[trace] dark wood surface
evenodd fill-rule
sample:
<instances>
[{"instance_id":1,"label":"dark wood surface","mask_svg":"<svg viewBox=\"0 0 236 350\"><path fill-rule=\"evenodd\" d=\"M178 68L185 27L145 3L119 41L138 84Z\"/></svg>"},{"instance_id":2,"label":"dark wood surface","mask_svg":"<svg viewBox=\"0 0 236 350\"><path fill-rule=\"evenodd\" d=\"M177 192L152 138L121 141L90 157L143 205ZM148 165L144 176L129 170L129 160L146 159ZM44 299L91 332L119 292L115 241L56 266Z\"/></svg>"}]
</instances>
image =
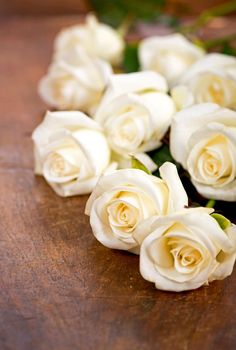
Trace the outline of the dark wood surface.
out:
<instances>
[{"instance_id":1,"label":"dark wood surface","mask_svg":"<svg viewBox=\"0 0 236 350\"><path fill-rule=\"evenodd\" d=\"M39 78L43 75L50 60L53 37L62 26L75 23L77 18L62 18L21 19L17 18L2 20L0 30L0 228L0 350L100 350L199 349L203 350L216 349L236 349L236 268L231 277L195 291L178 294L156 291L153 285L142 279L138 269L138 257L123 252L106 249L93 238L87 217L83 214L87 196L65 199L58 197L46 184L43 179L34 176L31 135L32 130L41 120L46 107L39 99L36 89Z\"/></svg>"}]
</instances>

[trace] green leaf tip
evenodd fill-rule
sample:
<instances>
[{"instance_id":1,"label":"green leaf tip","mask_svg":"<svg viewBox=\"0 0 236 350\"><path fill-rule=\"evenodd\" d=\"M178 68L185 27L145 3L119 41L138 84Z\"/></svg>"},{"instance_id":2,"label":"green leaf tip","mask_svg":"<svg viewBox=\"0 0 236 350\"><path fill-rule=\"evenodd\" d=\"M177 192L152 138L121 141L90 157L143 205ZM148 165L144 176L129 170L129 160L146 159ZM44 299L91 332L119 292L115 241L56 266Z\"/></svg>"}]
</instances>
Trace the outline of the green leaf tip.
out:
<instances>
[{"instance_id":1,"label":"green leaf tip","mask_svg":"<svg viewBox=\"0 0 236 350\"><path fill-rule=\"evenodd\" d=\"M123 68L126 73L137 72L139 69L140 68L140 64L138 54L138 44L136 43L128 43L126 46L124 54L123 67Z\"/></svg>"},{"instance_id":2,"label":"green leaf tip","mask_svg":"<svg viewBox=\"0 0 236 350\"><path fill-rule=\"evenodd\" d=\"M131 156L131 165L133 169L138 169L143 171L150 175L151 173L146 166L135 157L133 156Z\"/></svg>"},{"instance_id":3,"label":"green leaf tip","mask_svg":"<svg viewBox=\"0 0 236 350\"><path fill-rule=\"evenodd\" d=\"M211 199L207 202L206 207L209 208L214 208L214 207L216 203L217 202L213 199Z\"/></svg>"},{"instance_id":4,"label":"green leaf tip","mask_svg":"<svg viewBox=\"0 0 236 350\"><path fill-rule=\"evenodd\" d=\"M230 220L229 220L225 217L223 215L216 213L214 213L210 215L218 222L218 223L221 228L222 229L224 230L228 228L231 224Z\"/></svg>"}]
</instances>

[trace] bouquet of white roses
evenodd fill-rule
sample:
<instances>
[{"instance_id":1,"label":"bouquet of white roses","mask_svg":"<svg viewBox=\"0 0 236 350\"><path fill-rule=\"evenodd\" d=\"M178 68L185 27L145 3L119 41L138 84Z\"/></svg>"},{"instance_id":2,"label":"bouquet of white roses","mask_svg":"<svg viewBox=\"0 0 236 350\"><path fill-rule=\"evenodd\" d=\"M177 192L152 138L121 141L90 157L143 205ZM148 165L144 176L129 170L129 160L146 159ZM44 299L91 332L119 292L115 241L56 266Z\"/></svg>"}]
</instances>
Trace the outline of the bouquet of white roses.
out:
<instances>
[{"instance_id":1,"label":"bouquet of white roses","mask_svg":"<svg viewBox=\"0 0 236 350\"><path fill-rule=\"evenodd\" d=\"M144 278L154 283L158 289L177 291L195 289L216 279L222 279L231 274L236 256L236 226L212 208L217 200L232 202L236 200L236 58L220 53L209 53L179 33L145 38L138 44L137 53L140 65L140 71L129 73L122 71L126 44L119 32L97 20L93 15L89 15L84 23L61 31L55 39L53 59L48 71L39 84L39 93L47 104L58 111L48 111L43 121L33 132L36 174L42 175L57 194L65 197L91 193L84 212L90 216L90 223L95 237L106 247L125 250L140 255L140 272Z\"/></svg>"}]
</instances>

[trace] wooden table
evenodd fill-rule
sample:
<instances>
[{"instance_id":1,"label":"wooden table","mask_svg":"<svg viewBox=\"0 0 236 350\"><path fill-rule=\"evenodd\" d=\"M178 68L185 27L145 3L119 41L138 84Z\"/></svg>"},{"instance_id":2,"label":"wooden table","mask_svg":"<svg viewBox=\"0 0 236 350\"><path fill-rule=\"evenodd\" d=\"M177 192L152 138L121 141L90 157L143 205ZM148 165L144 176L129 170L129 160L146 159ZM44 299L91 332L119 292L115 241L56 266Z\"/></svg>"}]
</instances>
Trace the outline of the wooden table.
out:
<instances>
[{"instance_id":1,"label":"wooden table","mask_svg":"<svg viewBox=\"0 0 236 350\"><path fill-rule=\"evenodd\" d=\"M33 162L31 132L42 119L46 107L39 99L36 89L38 81L45 71L51 56L53 37L62 26L76 23L77 19L72 17L22 19L16 18L2 20L0 31L0 101L1 105L0 128L0 298L0 350L7 350L91 350L98 350L199 349L236 349L236 268L231 277L195 291L178 294L157 291L152 285L141 278L138 268L138 257L123 252L106 249L93 238L87 217L83 214L87 196L65 199L58 197L40 177L35 177L33 173Z\"/></svg>"}]
</instances>

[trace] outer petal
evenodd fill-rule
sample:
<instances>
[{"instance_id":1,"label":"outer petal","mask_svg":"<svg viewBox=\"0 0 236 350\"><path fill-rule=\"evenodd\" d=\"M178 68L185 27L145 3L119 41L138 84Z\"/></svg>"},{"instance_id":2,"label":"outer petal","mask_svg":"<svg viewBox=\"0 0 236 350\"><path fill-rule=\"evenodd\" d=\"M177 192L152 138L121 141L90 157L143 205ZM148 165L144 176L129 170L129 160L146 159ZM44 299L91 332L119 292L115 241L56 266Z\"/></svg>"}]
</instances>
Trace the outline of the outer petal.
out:
<instances>
[{"instance_id":1,"label":"outer petal","mask_svg":"<svg viewBox=\"0 0 236 350\"><path fill-rule=\"evenodd\" d=\"M53 183L49 183L49 184L58 195L64 197L68 197L77 195L81 195L90 194L93 190L96 185L99 178L99 176L95 176L88 179L83 180L74 182L61 186L59 184Z\"/></svg>"},{"instance_id":2,"label":"outer petal","mask_svg":"<svg viewBox=\"0 0 236 350\"><path fill-rule=\"evenodd\" d=\"M189 290L196 289L202 286L206 281L204 279L195 283L191 282L179 283L171 279L165 277L158 273L153 263L147 253L147 250L150 244L157 238L155 231L148 236L146 238L143 242L141 246L140 253L140 272L144 279L155 283L156 288L161 290L178 292L183 291ZM162 232L170 227L169 226L161 226Z\"/></svg>"},{"instance_id":3,"label":"outer petal","mask_svg":"<svg viewBox=\"0 0 236 350\"><path fill-rule=\"evenodd\" d=\"M171 124L172 118L176 110L174 102L170 96L161 92L153 92L142 96L140 99L144 105L150 112L153 127L156 129L156 135L161 139Z\"/></svg>"},{"instance_id":4,"label":"outer petal","mask_svg":"<svg viewBox=\"0 0 236 350\"><path fill-rule=\"evenodd\" d=\"M156 36L147 38L141 41L139 48L139 57L141 64L142 70L152 69L152 64L158 57L162 58L163 54L170 53L172 58L167 64L167 67L169 67L169 71L166 71L166 76L170 84L172 85L176 83L184 72L184 70L192 63L185 62L184 57L191 56L193 61L200 59L204 55L204 51L200 48L188 41L183 35L176 33L168 35L162 36ZM178 60L178 54L183 54L183 60L182 62Z\"/></svg>"},{"instance_id":5,"label":"outer petal","mask_svg":"<svg viewBox=\"0 0 236 350\"><path fill-rule=\"evenodd\" d=\"M93 169L94 176L99 176L109 164L111 152L105 135L101 132L86 129L82 129L73 134L76 139L86 158Z\"/></svg>"},{"instance_id":6,"label":"outer petal","mask_svg":"<svg viewBox=\"0 0 236 350\"><path fill-rule=\"evenodd\" d=\"M194 96L186 85L176 85L171 91L171 95L176 105L177 109L177 110L181 110L194 104Z\"/></svg>"},{"instance_id":7,"label":"outer petal","mask_svg":"<svg viewBox=\"0 0 236 350\"><path fill-rule=\"evenodd\" d=\"M182 83L186 83L190 81L197 75L198 75L205 72L209 72L216 73L222 76L228 75L229 78L232 74L232 79L236 71L236 61L235 57L218 53L212 53L207 55L201 59L191 66L189 70L185 73L181 80Z\"/></svg>"},{"instance_id":8,"label":"outer petal","mask_svg":"<svg viewBox=\"0 0 236 350\"><path fill-rule=\"evenodd\" d=\"M140 242L137 238L143 240L140 252L140 271L143 277L148 280L155 283L156 288L171 291L180 291L194 289L198 288L209 280L213 278L212 271L217 271L216 267L218 266L214 258L216 256L218 249L228 251L232 248L232 244L227 236L214 219L206 213L204 213L205 208L197 208L195 209L187 209L179 213L165 217L151 218L151 233L145 237L142 233L138 235L137 233L140 228L136 231L135 239ZM197 275L184 283L173 279L170 275L168 278L168 270L165 275L159 273L150 257L148 253L149 246L156 240L164 234L168 228L177 222L183 224L189 231L194 239L207 248L212 256L212 261ZM231 260L226 262L225 269L228 269L228 273L230 273L235 256ZM219 274L222 270L219 266Z\"/></svg>"},{"instance_id":9,"label":"outer petal","mask_svg":"<svg viewBox=\"0 0 236 350\"><path fill-rule=\"evenodd\" d=\"M236 200L236 162L235 157L232 156L232 179L230 183L225 184L225 186L220 187L216 186L212 186L201 183L192 179L191 180L194 185L199 193L203 196L207 198L213 198L217 200L234 201ZM189 146L190 148L194 146L199 139L203 138L203 140L205 135L209 137L215 134L221 134L226 136L232 143L231 148L234 148L234 154L236 154L236 128L227 127L222 124L218 123L210 123L206 126L201 128L193 134L189 141ZM191 172L190 168L188 167L189 171Z\"/></svg>"},{"instance_id":10,"label":"outer petal","mask_svg":"<svg viewBox=\"0 0 236 350\"><path fill-rule=\"evenodd\" d=\"M42 175L42 167L40 154L38 149L36 145L34 145L34 171L36 175Z\"/></svg>"},{"instance_id":11,"label":"outer petal","mask_svg":"<svg viewBox=\"0 0 236 350\"><path fill-rule=\"evenodd\" d=\"M151 173L155 171L157 168L157 166L155 162L145 153L133 153L129 155L129 158L123 157L120 155L115 153L113 154L112 155L112 159L118 163L119 169L123 169L132 168L132 160L131 156L133 156L141 162Z\"/></svg>"},{"instance_id":12,"label":"outer petal","mask_svg":"<svg viewBox=\"0 0 236 350\"><path fill-rule=\"evenodd\" d=\"M183 35L176 33L172 34L163 36L157 36L149 37L141 42L139 50L139 55L142 65L143 69L147 69L149 65L150 59L152 55L153 50L165 47L166 48L175 50L175 48L180 48L183 50L188 50L193 53L199 58L203 56L204 55L204 51L200 48L188 41Z\"/></svg>"},{"instance_id":13,"label":"outer petal","mask_svg":"<svg viewBox=\"0 0 236 350\"><path fill-rule=\"evenodd\" d=\"M175 112L175 106L173 100L166 94L159 92L151 92L140 96L132 93L119 96L107 103L102 104L95 114L94 119L104 126L107 130L108 136L115 124L119 123L120 119L118 118L133 117L138 122L145 124L141 130L143 134L143 143L132 152L139 153L150 151L160 146L160 141L167 130L171 123L172 117ZM120 116L121 110L123 114Z\"/></svg>"},{"instance_id":14,"label":"outer petal","mask_svg":"<svg viewBox=\"0 0 236 350\"><path fill-rule=\"evenodd\" d=\"M50 66L48 72L45 77L42 78L39 84L39 94L46 103L61 110L66 109L80 109L86 111L90 111L90 109L95 108L101 99L109 77L112 72L111 66L106 62L97 58L90 58L83 49L79 48L67 53L64 58L59 60L57 58Z\"/></svg>"},{"instance_id":15,"label":"outer petal","mask_svg":"<svg viewBox=\"0 0 236 350\"><path fill-rule=\"evenodd\" d=\"M99 209L105 207L108 200L107 198L110 194L104 193L100 198L96 199L92 207L90 215L90 224L92 228L94 235L100 243L101 242L104 246L113 249L128 250L132 252L136 252L137 242L131 237L125 241L117 238L112 231L109 225L108 225L103 221L98 213Z\"/></svg>"},{"instance_id":16,"label":"outer petal","mask_svg":"<svg viewBox=\"0 0 236 350\"><path fill-rule=\"evenodd\" d=\"M65 184L61 186L55 183L51 183L49 184L54 190L57 194L63 197L68 197L78 195L84 195L92 193L101 175L100 174L98 175L89 177L91 178L82 179L84 180L79 179L73 182ZM110 163L108 167L103 171L103 174L107 174L117 169L117 164L113 162L114 163Z\"/></svg>"},{"instance_id":17,"label":"outer petal","mask_svg":"<svg viewBox=\"0 0 236 350\"><path fill-rule=\"evenodd\" d=\"M168 88L167 83L164 77L156 72L150 71L140 72L125 74L115 74L111 75L108 85L108 88L101 103L102 104L107 103L116 97L124 94L131 93L135 93L139 94L146 91L150 91L167 92Z\"/></svg>"},{"instance_id":18,"label":"outer petal","mask_svg":"<svg viewBox=\"0 0 236 350\"><path fill-rule=\"evenodd\" d=\"M171 226L175 221L175 218L177 221L180 216L189 213L196 213L200 215L201 213L210 214L215 210L211 208L202 207L198 207L196 208L191 208L183 209L177 212L167 216L162 216L157 215L147 219L140 223L135 231L134 236L134 237L140 245L141 245L144 239L150 234L154 231L155 231L160 227L164 226L169 227L169 222L171 222Z\"/></svg>"},{"instance_id":19,"label":"outer petal","mask_svg":"<svg viewBox=\"0 0 236 350\"><path fill-rule=\"evenodd\" d=\"M145 153L137 153L136 155L135 153L135 158L137 158L140 162L144 164L147 169L151 172L154 172L157 168L157 166L151 158L152 157L150 157Z\"/></svg>"},{"instance_id":20,"label":"outer petal","mask_svg":"<svg viewBox=\"0 0 236 350\"><path fill-rule=\"evenodd\" d=\"M71 141L74 146L78 145L79 150L82 151L83 156L86 161L86 165L81 163L83 171L83 173L77 180L73 177L72 181L57 183L50 181L48 182L58 194L62 196L67 196L91 193L97 182L100 175L110 169L110 150L102 129L97 123L81 112L47 112L44 120L36 129L33 133L33 139L35 143L36 152L35 154L36 170L38 174L42 174L42 169L46 154L48 155L53 149L53 144L63 148L63 144L59 145L60 140L66 139ZM70 159L70 154L67 155Z\"/></svg>"},{"instance_id":21,"label":"outer petal","mask_svg":"<svg viewBox=\"0 0 236 350\"><path fill-rule=\"evenodd\" d=\"M141 170L135 169L122 169L110 174L106 176L101 177L96 187L89 198L86 205L85 210L85 214L89 215L92 209L93 201L100 196L109 189L114 188L120 188L117 186L122 186L125 184L130 184L139 188L143 189L156 205L160 212L162 209L162 203L160 203L160 200L163 196L161 192L159 184L164 184L161 180L156 177L147 174Z\"/></svg>"},{"instance_id":22,"label":"outer petal","mask_svg":"<svg viewBox=\"0 0 236 350\"><path fill-rule=\"evenodd\" d=\"M236 201L236 181L234 181L230 184L223 188L217 188L204 185L199 183L195 181L192 181L197 190L203 197L208 198L213 198L217 200L221 200L225 201L234 202Z\"/></svg>"},{"instance_id":23,"label":"outer petal","mask_svg":"<svg viewBox=\"0 0 236 350\"><path fill-rule=\"evenodd\" d=\"M42 122L34 131L32 135L33 140L37 145L42 146L48 143L53 134L59 130L66 129L64 130L75 131L81 128L84 128L96 130L102 130L101 126L93 120L83 113L78 111L64 111L52 112L48 111L45 116L44 120Z\"/></svg>"},{"instance_id":24,"label":"outer petal","mask_svg":"<svg viewBox=\"0 0 236 350\"><path fill-rule=\"evenodd\" d=\"M210 277L210 281L212 281L216 279L219 280L223 279L228 276L231 275L235 261L236 257L236 227L233 223L230 227L225 230L226 233L232 243L232 249L228 253L222 252L221 252L217 258L217 259L220 263L217 268L212 274Z\"/></svg>"},{"instance_id":25,"label":"outer petal","mask_svg":"<svg viewBox=\"0 0 236 350\"><path fill-rule=\"evenodd\" d=\"M232 126L236 126L236 112L226 109L222 108L216 104L208 103L204 103L202 104L194 105L179 112L173 117L173 121L171 126L170 141L170 148L172 155L174 159L181 163L184 168L186 168L186 163L189 150L188 145L189 139L193 133L201 127L213 121L227 124Z\"/></svg>"},{"instance_id":26,"label":"outer petal","mask_svg":"<svg viewBox=\"0 0 236 350\"><path fill-rule=\"evenodd\" d=\"M160 175L167 185L169 189L169 213L175 212L182 209L186 206L188 206L188 198L187 194L179 177L176 166L172 163L168 162L165 162L160 168Z\"/></svg>"},{"instance_id":27,"label":"outer petal","mask_svg":"<svg viewBox=\"0 0 236 350\"><path fill-rule=\"evenodd\" d=\"M65 29L61 31L58 35L55 40L54 47L57 54L66 51L72 47L76 47L78 46L82 47L86 50L88 54L95 57L99 57L113 64L120 64L122 58L124 47L124 41L117 31L111 27L105 24L98 22L95 16L89 14L86 18L86 23L73 26Z\"/></svg>"}]
</instances>

